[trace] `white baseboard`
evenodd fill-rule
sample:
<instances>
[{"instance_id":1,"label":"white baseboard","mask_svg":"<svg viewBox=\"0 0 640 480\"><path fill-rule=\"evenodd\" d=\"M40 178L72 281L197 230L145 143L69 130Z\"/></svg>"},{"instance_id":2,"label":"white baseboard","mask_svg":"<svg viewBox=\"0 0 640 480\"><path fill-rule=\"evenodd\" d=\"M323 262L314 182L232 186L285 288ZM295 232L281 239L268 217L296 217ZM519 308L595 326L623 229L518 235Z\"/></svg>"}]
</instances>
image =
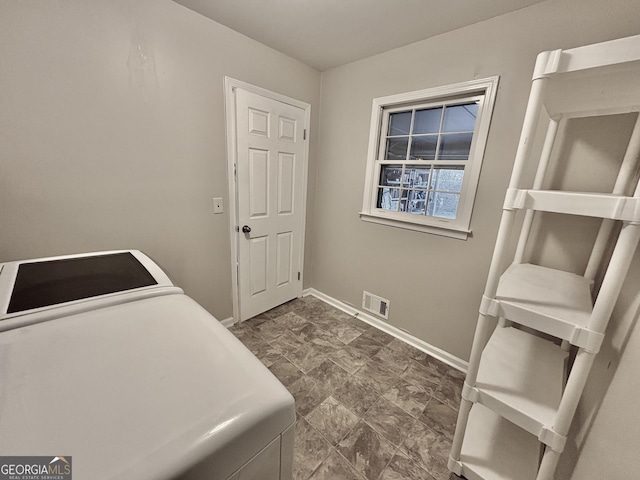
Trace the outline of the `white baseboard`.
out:
<instances>
[{"instance_id":1,"label":"white baseboard","mask_svg":"<svg viewBox=\"0 0 640 480\"><path fill-rule=\"evenodd\" d=\"M355 316L359 319L399 339L425 353L458 370L466 373L468 366L467 362L416 337L365 312L321 292L313 288L308 288L303 291L303 296L311 295L350 315Z\"/></svg>"},{"instance_id":2,"label":"white baseboard","mask_svg":"<svg viewBox=\"0 0 640 480\"><path fill-rule=\"evenodd\" d=\"M233 326L235 324L234 321L233 317L228 317L227 319L221 320L220 321L221 324L227 328L229 328Z\"/></svg>"}]
</instances>

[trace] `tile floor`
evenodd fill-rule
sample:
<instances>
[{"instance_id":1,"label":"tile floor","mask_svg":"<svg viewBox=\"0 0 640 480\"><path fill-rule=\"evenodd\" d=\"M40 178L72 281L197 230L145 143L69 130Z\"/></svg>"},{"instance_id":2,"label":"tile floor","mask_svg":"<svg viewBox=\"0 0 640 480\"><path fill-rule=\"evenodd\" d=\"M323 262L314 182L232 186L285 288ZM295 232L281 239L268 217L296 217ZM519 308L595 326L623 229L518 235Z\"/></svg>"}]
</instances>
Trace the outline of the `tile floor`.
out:
<instances>
[{"instance_id":1,"label":"tile floor","mask_svg":"<svg viewBox=\"0 0 640 480\"><path fill-rule=\"evenodd\" d=\"M459 478L449 472L446 466L455 424L463 379L463 374L397 339L309 295L285 304L230 329L281 381L295 397L297 415L294 472L294 480L402 480L446 480Z\"/></svg>"}]
</instances>

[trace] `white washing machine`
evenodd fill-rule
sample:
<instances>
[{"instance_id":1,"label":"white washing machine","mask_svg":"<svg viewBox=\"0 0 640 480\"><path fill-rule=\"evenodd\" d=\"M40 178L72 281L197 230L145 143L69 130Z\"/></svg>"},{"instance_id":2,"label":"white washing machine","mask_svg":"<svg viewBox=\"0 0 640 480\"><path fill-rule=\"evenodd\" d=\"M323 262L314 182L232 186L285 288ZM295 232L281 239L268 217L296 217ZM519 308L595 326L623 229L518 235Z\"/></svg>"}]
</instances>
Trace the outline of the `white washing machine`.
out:
<instances>
[{"instance_id":1,"label":"white washing machine","mask_svg":"<svg viewBox=\"0 0 640 480\"><path fill-rule=\"evenodd\" d=\"M0 264L0 456L36 455L71 456L74 480L130 479L140 480L181 479L284 480L292 477L294 412L294 398L259 360L212 316L180 290L148 256L136 251L115 251Z\"/></svg>"}]
</instances>

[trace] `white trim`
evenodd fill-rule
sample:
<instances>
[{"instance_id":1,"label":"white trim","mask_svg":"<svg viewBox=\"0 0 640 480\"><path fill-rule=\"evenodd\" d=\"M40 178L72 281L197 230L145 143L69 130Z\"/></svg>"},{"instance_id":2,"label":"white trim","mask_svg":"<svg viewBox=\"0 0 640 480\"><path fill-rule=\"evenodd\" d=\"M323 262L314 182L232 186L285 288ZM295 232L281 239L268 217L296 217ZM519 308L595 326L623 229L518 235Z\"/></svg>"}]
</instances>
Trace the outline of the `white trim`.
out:
<instances>
[{"instance_id":1,"label":"white trim","mask_svg":"<svg viewBox=\"0 0 640 480\"><path fill-rule=\"evenodd\" d=\"M304 289L303 296L313 296L352 316L357 316L358 319L390 335L460 371L466 373L469 363L408 333L347 304L340 301L313 288Z\"/></svg>"},{"instance_id":2,"label":"white trim","mask_svg":"<svg viewBox=\"0 0 640 480\"><path fill-rule=\"evenodd\" d=\"M270 91L230 77L225 76L224 81L227 165L228 191L229 199L228 199L230 231L232 287L233 320L240 320L237 261L238 251L238 233L235 228L238 224L237 199L237 192L235 176L235 169L237 154L236 137L236 110L234 90L240 88L267 98L300 108L305 112L305 128L303 165L302 204L300 266L299 291L301 295L304 278L304 263L306 216L306 207L307 191L311 105L284 95Z\"/></svg>"},{"instance_id":3,"label":"white trim","mask_svg":"<svg viewBox=\"0 0 640 480\"><path fill-rule=\"evenodd\" d=\"M370 128L361 219L366 221L423 232L434 233L460 239L466 239L470 230L472 212L480 176L480 172L497 92L499 76L470 81L373 99ZM473 137L471 162L466 169L460 196L461 202L458 207L457 219L442 219L434 217L387 212L375 207L378 192L377 184L380 163L378 152L381 147L382 124L385 117L385 111L390 108L401 107L412 108L416 102L432 103L442 99L444 104L449 103L449 98L456 97L455 102L475 94L482 95L479 104L478 120ZM439 162L427 162L431 165ZM402 164L409 163L403 160Z\"/></svg>"},{"instance_id":4,"label":"white trim","mask_svg":"<svg viewBox=\"0 0 640 480\"><path fill-rule=\"evenodd\" d=\"M399 218L387 218L381 215L370 214L365 212L361 212L359 213L361 220L372 223L396 227L421 232L444 236L457 239L466 240L471 233L471 231L465 230L460 230L445 226L439 227L431 225L426 225L410 222L406 222Z\"/></svg>"},{"instance_id":5,"label":"white trim","mask_svg":"<svg viewBox=\"0 0 640 480\"><path fill-rule=\"evenodd\" d=\"M233 317L229 317L223 320L219 320L222 325L227 328L230 328L235 325L235 322Z\"/></svg>"}]
</instances>

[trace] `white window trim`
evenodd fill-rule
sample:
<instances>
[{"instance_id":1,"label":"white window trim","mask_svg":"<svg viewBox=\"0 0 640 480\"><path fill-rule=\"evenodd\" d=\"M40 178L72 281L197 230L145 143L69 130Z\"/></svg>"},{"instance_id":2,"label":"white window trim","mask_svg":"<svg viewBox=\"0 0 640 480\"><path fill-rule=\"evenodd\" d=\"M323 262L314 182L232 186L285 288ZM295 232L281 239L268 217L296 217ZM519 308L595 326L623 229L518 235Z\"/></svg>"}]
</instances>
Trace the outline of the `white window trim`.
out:
<instances>
[{"instance_id":1,"label":"white window trim","mask_svg":"<svg viewBox=\"0 0 640 480\"><path fill-rule=\"evenodd\" d=\"M365 221L412 230L466 240L471 232L470 227L472 210L475 198L498 86L499 76L492 77L400 94L376 98L373 100L362 211L360 213L361 219ZM380 146L381 130L385 110L410 104L432 102L441 99L446 102L448 97L461 96L471 96L478 93L484 97L479 106L479 114L470 155L473 159L470 163L470 168L466 170L461 193L461 202L458 208L458 214L455 220L384 211L376 206L379 166L377 159Z\"/></svg>"}]
</instances>

